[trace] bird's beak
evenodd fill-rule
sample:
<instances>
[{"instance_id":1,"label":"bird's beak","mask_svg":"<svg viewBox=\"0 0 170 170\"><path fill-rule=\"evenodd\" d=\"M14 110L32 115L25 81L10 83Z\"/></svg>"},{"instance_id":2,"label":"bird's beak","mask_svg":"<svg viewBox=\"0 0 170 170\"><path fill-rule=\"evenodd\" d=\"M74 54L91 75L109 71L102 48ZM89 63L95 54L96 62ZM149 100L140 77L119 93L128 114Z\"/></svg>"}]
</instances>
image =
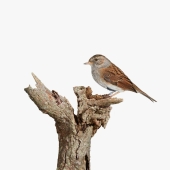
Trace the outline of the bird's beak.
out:
<instances>
[{"instance_id":1,"label":"bird's beak","mask_svg":"<svg viewBox=\"0 0 170 170\"><path fill-rule=\"evenodd\" d=\"M88 61L89 62L83 63L86 65L92 65L92 63Z\"/></svg>"}]
</instances>

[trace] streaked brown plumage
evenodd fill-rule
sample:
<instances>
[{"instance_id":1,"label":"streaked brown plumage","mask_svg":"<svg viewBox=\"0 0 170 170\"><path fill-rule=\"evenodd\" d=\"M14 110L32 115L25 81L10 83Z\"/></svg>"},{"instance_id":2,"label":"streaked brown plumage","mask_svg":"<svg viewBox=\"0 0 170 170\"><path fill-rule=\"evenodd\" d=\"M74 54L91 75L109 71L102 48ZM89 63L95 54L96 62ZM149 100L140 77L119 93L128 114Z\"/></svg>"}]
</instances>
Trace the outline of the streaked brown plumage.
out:
<instances>
[{"instance_id":1,"label":"streaked brown plumage","mask_svg":"<svg viewBox=\"0 0 170 170\"><path fill-rule=\"evenodd\" d=\"M115 93L113 95L123 91L130 91L138 93L140 93L151 100L152 102L156 102L156 100L152 98L135 85L124 73L122 70L115 65L108 59L105 56L98 54L90 58L88 62L84 64L89 64L91 67L92 71L92 75L95 81L103 87Z\"/></svg>"}]
</instances>

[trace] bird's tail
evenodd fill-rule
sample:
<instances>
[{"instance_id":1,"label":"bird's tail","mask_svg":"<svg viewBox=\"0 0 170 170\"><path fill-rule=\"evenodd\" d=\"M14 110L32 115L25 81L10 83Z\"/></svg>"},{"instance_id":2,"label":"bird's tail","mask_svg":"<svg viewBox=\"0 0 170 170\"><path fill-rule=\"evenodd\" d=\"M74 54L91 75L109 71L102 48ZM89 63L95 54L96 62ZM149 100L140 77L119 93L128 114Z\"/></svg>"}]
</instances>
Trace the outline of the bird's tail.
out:
<instances>
[{"instance_id":1,"label":"bird's tail","mask_svg":"<svg viewBox=\"0 0 170 170\"><path fill-rule=\"evenodd\" d=\"M148 95L135 85L133 83L133 86L137 92L143 95L149 99L153 102L158 102L156 100L152 98Z\"/></svg>"}]
</instances>

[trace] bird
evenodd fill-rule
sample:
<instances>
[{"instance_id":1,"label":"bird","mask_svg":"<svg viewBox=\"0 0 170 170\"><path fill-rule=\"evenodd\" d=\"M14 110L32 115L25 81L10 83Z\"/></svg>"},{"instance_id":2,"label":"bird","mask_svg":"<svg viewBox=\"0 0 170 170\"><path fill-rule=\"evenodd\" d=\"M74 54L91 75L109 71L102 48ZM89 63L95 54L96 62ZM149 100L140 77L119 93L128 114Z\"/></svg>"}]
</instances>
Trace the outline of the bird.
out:
<instances>
[{"instance_id":1,"label":"bird","mask_svg":"<svg viewBox=\"0 0 170 170\"><path fill-rule=\"evenodd\" d=\"M157 102L156 100L151 97L134 84L125 74L121 69L114 64L107 58L103 55L99 54L96 54L90 58L88 62L87 62L83 64L90 65L91 67L91 71L93 79L100 85L110 91L109 96L112 97L121 92L128 91L129 91L142 94L153 102Z\"/></svg>"}]
</instances>

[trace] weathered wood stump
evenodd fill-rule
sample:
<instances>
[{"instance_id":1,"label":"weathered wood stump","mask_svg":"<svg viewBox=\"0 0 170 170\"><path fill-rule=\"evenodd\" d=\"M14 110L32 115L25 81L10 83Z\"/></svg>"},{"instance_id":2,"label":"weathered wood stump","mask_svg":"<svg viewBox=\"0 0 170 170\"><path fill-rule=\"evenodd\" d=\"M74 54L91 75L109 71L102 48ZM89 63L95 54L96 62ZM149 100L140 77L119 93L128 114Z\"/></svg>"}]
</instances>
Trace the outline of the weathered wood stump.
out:
<instances>
[{"instance_id":1,"label":"weathered wood stump","mask_svg":"<svg viewBox=\"0 0 170 170\"><path fill-rule=\"evenodd\" d=\"M122 99L115 98L111 98L107 95L92 95L92 91L90 87L86 88L82 86L76 87L73 88L75 93L77 97L78 106L78 110L77 114L78 115L74 114L74 110L67 99L63 97L53 90L51 91L47 88L44 85L34 74L32 74L36 82L36 87L38 88L33 88L30 86L24 89L27 93L31 99L43 113L47 114L54 119L56 123L55 123L58 135L59 143L59 150L58 159L57 170L90 170L90 151L91 139L97 131L101 126L105 128L110 117L111 104L116 104L122 102Z\"/></svg>"}]
</instances>

